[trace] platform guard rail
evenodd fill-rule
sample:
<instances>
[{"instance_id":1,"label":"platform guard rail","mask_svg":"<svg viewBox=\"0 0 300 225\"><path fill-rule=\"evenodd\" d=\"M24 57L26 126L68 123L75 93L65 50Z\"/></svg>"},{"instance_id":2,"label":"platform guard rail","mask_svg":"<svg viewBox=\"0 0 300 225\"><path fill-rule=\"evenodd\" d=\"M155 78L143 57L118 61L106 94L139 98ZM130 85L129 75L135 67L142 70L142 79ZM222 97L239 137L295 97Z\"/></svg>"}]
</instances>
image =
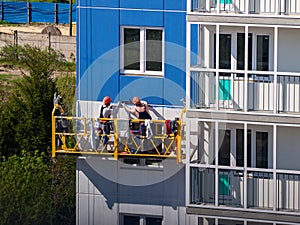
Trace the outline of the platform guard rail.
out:
<instances>
[{"instance_id":1,"label":"platform guard rail","mask_svg":"<svg viewBox=\"0 0 300 225\"><path fill-rule=\"evenodd\" d=\"M54 103L54 108L52 112L52 158L55 158L59 154L95 155L112 156L116 159L123 157L142 157L146 158L150 157L161 158L175 158L179 164L183 156L181 147L182 135L182 116L186 109L183 109L180 117L173 120L153 120L149 121L133 119L123 119L117 118L113 119L97 118L70 117L64 115L60 105ZM103 126L104 123L110 126L109 133L103 131ZM146 130L141 131L142 124ZM146 128L145 123L149 123Z\"/></svg>"}]
</instances>

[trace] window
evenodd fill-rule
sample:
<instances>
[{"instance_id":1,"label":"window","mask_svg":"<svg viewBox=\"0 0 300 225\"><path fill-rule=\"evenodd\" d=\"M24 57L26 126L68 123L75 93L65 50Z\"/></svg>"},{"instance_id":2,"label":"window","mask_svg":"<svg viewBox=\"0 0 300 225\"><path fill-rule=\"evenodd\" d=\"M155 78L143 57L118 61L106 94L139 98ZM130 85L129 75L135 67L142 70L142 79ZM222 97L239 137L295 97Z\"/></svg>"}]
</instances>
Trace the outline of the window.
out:
<instances>
[{"instance_id":1,"label":"window","mask_svg":"<svg viewBox=\"0 0 300 225\"><path fill-rule=\"evenodd\" d=\"M125 215L123 218L124 225L139 225L140 223L140 217L136 216L129 216Z\"/></svg>"},{"instance_id":2,"label":"window","mask_svg":"<svg viewBox=\"0 0 300 225\"><path fill-rule=\"evenodd\" d=\"M237 69L240 70L244 70L245 68L245 33L237 33ZM252 35L250 32L248 35L248 70L252 70Z\"/></svg>"},{"instance_id":3,"label":"window","mask_svg":"<svg viewBox=\"0 0 300 225\"><path fill-rule=\"evenodd\" d=\"M268 168L268 132L256 132L256 167L259 168Z\"/></svg>"},{"instance_id":4,"label":"window","mask_svg":"<svg viewBox=\"0 0 300 225\"><path fill-rule=\"evenodd\" d=\"M146 27L136 27L132 28L128 27L124 27L122 30L122 37L123 43L121 53L122 72L127 73L132 73L150 75L163 75L163 31L162 29Z\"/></svg>"},{"instance_id":5,"label":"window","mask_svg":"<svg viewBox=\"0 0 300 225\"><path fill-rule=\"evenodd\" d=\"M268 71L269 69L269 36L267 35L257 35L257 61L256 59L257 66L257 70L262 71Z\"/></svg>"},{"instance_id":6,"label":"window","mask_svg":"<svg viewBox=\"0 0 300 225\"><path fill-rule=\"evenodd\" d=\"M237 129L236 132L236 166L244 167L244 130L242 129ZM250 167L251 165L251 130L247 130L247 166Z\"/></svg>"},{"instance_id":7,"label":"window","mask_svg":"<svg viewBox=\"0 0 300 225\"><path fill-rule=\"evenodd\" d=\"M158 217L147 216L131 215L123 215L121 222L122 225L162 225L162 218Z\"/></svg>"},{"instance_id":8,"label":"window","mask_svg":"<svg viewBox=\"0 0 300 225\"><path fill-rule=\"evenodd\" d=\"M219 69L231 69L231 34L220 34L219 37L219 50L218 48L219 54ZM214 68L216 68L216 50L217 52L216 45L216 34L214 34Z\"/></svg>"},{"instance_id":9,"label":"window","mask_svg":"<svg viewBox=\"0 0 300 225\"><path fill-rule=\"evenodd\" d=\"M230 147L231 131L229 130L219 130L219 153L218 151L219 157L219 165L231 166L230 165Z\"/></svg>"}]
</instances>

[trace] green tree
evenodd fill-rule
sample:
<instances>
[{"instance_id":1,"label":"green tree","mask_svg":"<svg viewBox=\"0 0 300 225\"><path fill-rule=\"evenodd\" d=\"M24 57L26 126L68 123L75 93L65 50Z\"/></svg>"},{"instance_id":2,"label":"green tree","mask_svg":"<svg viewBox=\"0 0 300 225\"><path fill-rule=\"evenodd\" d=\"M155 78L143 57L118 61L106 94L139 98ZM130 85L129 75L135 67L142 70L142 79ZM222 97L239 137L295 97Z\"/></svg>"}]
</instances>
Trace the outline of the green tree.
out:
<instances>
[{"instance_id":1,"label":"green tree","mask_svg":"<svg viewBox=\"0 0 300 225\"><path fill-rule=\"evenodd\" d=\"M57 76L55 80L56 88L58 92L62 98L62 102L61 103L65 113L67 113L68 116L75 115L75 90L76 86L75 81L75 74L69 73L65 73L67 74L62 74L59 76Z\"/></svg>"},{"instance_id":2,"label":"green tree","mask_svg":"<svg viewBox=\"0 0 300 225\"><path fill-rule=\"evenodd\" d=\"M48 165L44 163L44 156L37 153L31 155L23 151L20 156L10 156L7 161L2 162L0 166L0 218L1 224L50 224L51 220L51 216L53 213L53 208L49 207L49 202L51 202L51 177L51 172L50 174Z\"/></svg>"},{"instance_id":3,"label":"green tree","mask_svg":"<svg viewBox=\"0 0 300 225\"><path fill-rule=\"evenodd\" d=\"M25 69L22 78L15 80L9 90L4 92L5 98L1 98L0 111L1 124L0 129L0 153L2 157L0 161L0 218L1 224L7 224L11 225L18 224L75 224L75 157L58 157L56 164L50 160L51 128L51 115L53 107L53 95L56 90L55 81L58 91L70 99L74 99L75 87L75 76L68 74L54 79L53 71L60 67L64 61L61 54L48 49L43 50L30 46L18 47L18 56L10 59L0 52L0 56L14 65L20 66ZM64 103L70 110L72 104L68 100ZM9 47L4 49L9 54L13 53Z\"/></svg>"},{"instance_id":4,"label":"green tree","mask_svg":"<svg viewBox=\"0 0 300 225\"><path fill-rule=\"evenodd\" d=\"M60 158L58 162L54 164L51 162L45 163L45 158L44 153L35 152L34 155L27 153L23 151L20 156L13 155L0 164L0 223L6 225L33 224L41 225L46 224L75 224L75 167L74 158L70 157Z\"/></svg>"},{"instance_id":5,"label":"green tree","mask_svg":"<svg viewBox=\"0 0 300 225\"><path fill-rule=\"evenodd\" d=\"M51 142L51 114L53 106L53 95L55 91L55 84L52 76L54 71L58 66L62 56L53 50L43 50L27 45L23 47L20 47L18 61L28 70L28 74L24 72L22 78L14 82L13 89L6 102L0 115L0 117L2 124L0 128L0 150L2 155L7 156L20 153L22 149L30 152L34 152L37 150L45 152L50 150Z\"/></svg>"}]
</instances>

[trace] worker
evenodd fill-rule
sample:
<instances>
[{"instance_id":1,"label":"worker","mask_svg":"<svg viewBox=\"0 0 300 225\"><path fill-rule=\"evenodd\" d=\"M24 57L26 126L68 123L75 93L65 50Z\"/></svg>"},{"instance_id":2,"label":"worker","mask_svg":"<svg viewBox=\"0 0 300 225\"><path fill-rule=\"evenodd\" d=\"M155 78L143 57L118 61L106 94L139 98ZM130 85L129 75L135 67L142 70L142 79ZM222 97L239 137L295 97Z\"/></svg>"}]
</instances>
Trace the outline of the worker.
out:
<instances>
[{"instance_id":1,"label":"worker","mask_svg":"<svg viewBox=\"0 0 300 225\"><path fill-rule=\"evenodd\" d=\"M132 108L130 108L125 105L124 106L125 110L133 115L138 118L136 119L143 120L138 122L139 124L139 133L143 139L139 140L139 136L136 136L136 141L141 147L140 151L143 152L144 152L148 151L147 146L146 148L148 141L143 137L147 137L147 127L149 132L151 130L150 123L146 123L153 118L151 116L150 114L149 107L147 102L142 100L137 96L135 96L132 101L135 106ZM146 124L149 124L149 127L146 126ZM135 123L130 123L133 124L137 124Z\"/></svg>"},{"instance_id":2,"label":"worker","mask_svg":"<svg viewBox=\"0 0 300 225\"><path fill-rule=\"evenodd\" d=\"M99 118L100 122L102 125L102 129L104 134L103 139L103 145L106 145L109 139L108 134L109 136L111 129L112 131L112 124L110 120L107 119L111 118L111 117L113 110L111 105L112 101L112 100L109 96L105 96L103 99L103 104L100 109L100 113ZM105 118L105 120L101 120L101 118Z\"/></svg>"},{"instance_id":3,"label":"worker","mask_svg":"<svg viewBox=\"0 0 300 225\"><path fill-rule=\"evenodd\" d=\"M125 110L136 116L139 119L152 119L151 115L150 114L149 107L146 101L140 100L140 98L136 96L135 96L132 101L135 106L136 107L134 107L130 109L128 107L124 106Z\"/></svg>"}]
</instances>

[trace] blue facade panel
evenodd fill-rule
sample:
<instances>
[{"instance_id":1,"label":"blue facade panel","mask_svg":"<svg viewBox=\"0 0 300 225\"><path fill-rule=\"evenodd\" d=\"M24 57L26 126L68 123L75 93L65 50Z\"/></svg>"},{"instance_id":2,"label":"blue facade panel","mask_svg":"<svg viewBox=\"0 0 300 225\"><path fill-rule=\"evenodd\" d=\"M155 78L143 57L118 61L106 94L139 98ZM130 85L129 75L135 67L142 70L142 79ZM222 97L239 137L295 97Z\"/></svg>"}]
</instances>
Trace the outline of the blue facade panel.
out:
<instances>
[{"instance_id":1,"label":"blue facade panel","mask_svg":"<svg viewBox=\"0 0 300 225\"><path fill-rule=\"evenodd\" d=\"M162 10L164 6L163 7L163 2L165 1L159 0L153 0L149 1L141 0L140 1L136 0L120 0L120 7L122 8L126 8L143 9L153 9Z\"/></svg>"},{"instance_id":2,"label":"blue facade panel","mask_svg":"<svg viewBox=\"0 0 300 225\"><path fill-rule=\"evenodd\" d=\"M127 101L131 100L134 96L138 96L142 99L152 104L156 104L160 105L163 104L162 96L163 84L163 79L161 78L156 78L132 76L121 76L120 85L120 101Z\"/></svg>"},{"instance_id":3,"label":"blue facade panel","mask_svg":"<svg viewBox=\"0 0 300 225\"><path fill-rule=\"evenodd\" d=\"M127 101L137 95L146 100L151 104L183 105L179 100L185 97L185 18L185 3L182 1L173 2L169 0L161 0L147 1L135 0L103 1L94 0L90 1L80 1L80 5L78 8L78 17L80 18L78 22L78 73L78 100L84 100L101 101L104 96L109 95L116 101ZM119 46L121 42L120 26L131 26L142 27L146 26L155 27L162 27L164 30L164 75L160 77L129 75L120 74L120 51Z\"/></svg>"},{"instance_id":4,"label":"blue facade panel","mask_svg":"<svg viewBox=\"0 0 300 225\"><path fill-rule=\"evenodd\" d=\"M185 63L186 53L185 42L186 38L185 29L185 18L186 14L182 12L171 12L169 13L165 13L165 50L165 76L166 80L164 88L164 94L166 101L171 102L175 105L183 105L179 100L185 97L185 75L186 67ZM176 24L176 26L173 25Z\"/></svg>"},{"instance_id":5,"label":"blue facade panel","mask_svg":"<svg viewBox=\"0 0 300 225\"><path fill-rule=\"evenodd\" d=\"M116 10L118 10L119 4L119 0L108 0L110 1L106 0L79 0L81 1L76 2L80 4L80 7L103 7L116 8Z\"/></svg>"},{"instance_id":6,"label":"blue facade panel","mask_svg":"<svg viewBox=\"0 0 300 225\"><path fill-rule=\"evenodd\" d=\"M109 95L114 99L117 95L118 91L119 67L119 16L118 11L114 10L92 9L80 9L79 14L80 18L79 25L78 39L79 55L79 65L80 85L80 99L89 100L101 100L105 95ZM98 21L109 21L105 23ZM84 25L80 24L84 21Z\"/></svg>"},{"instance_id":7,"label":"blue facade panel","mask_svg":"<svg viewBox=\"0 0 300 225\"><path fill-rule=\"evenodd\" d=\"M145 11L125 10L121 10L120 15L121 20L120 18L121 25L136 26L163 26L163 13L161 12L156 11L154 12L150 11Z\"/></svg>"},{"instance_id":8,"label":"blue facade panel","mask_svg":"<svg viewBox=\"0 0 300 225\"><path fill-rule=\"evenodd\" d=\"M164 6L165 10L173 10L186 11L186 0L164 0Z\"/></svg>"},{"instance_id":9,"label":"blue facade panel","mask_svg":"<svg viewBox=\"0 0 300 225\"><path fill-rule=\"evenodd\" d=\"M198 25L194 24L192 24L191 27L191 41L190 39L191 43L191 66L194 65L198 64L198 50L199 48L198 43L197 39L198 41L198 33L199 33L198 29Z\"/></svg>"}]
</instances>

